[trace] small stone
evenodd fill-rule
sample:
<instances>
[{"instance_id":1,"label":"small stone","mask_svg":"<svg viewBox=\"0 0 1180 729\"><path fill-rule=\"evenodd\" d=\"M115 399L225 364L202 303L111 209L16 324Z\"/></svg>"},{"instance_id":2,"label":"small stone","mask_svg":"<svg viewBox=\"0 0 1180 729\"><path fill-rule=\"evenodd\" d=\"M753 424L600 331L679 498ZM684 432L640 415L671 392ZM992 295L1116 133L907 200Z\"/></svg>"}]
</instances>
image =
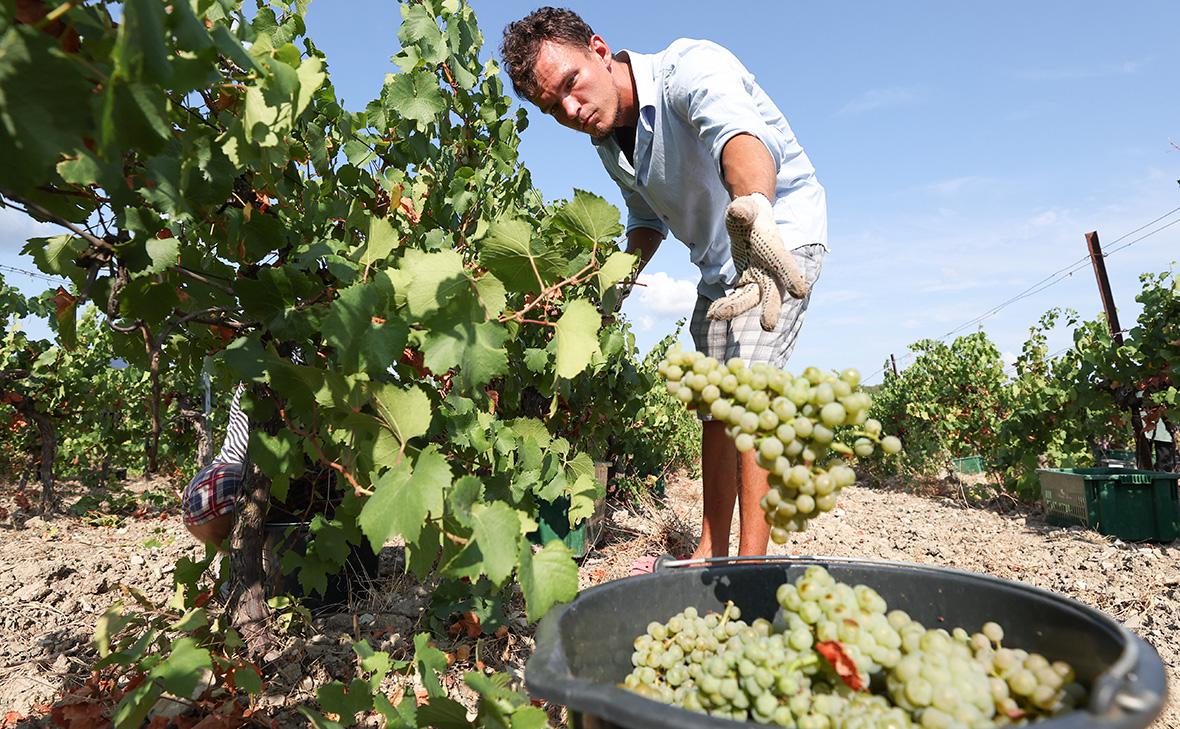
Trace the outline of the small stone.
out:
<instances>
[{"instance_id":1,"label":"small stone","mask_svg":"<svg viewBox=\"0 0 1180 729\"><path fill-rule=\"evenodd\" d=\"M136 554L132 554L130 558L130 563L134 565L143 565L145 562L144 558L140 555Z\"/></svg>"},{"instance_id":2,"label":"small stone","mask_svg":"<svg viewBox=\"0 0 1180 729\"><path fill-rule=\"evenodd\" d=\"M359 618L359 622L364 625L369 625L374 623L376 619L374 615L369 613L364 613Z\"/></svg>"},{"instance_id":3,"label":"small stone","mask_svg":"<svg viewBox=\"0 0 1180 729\"><path fill-rule=\"evenodd\" d=\"M31 583L16 591L12 596L19 602L34 602L39 600L49 594L50 590L47 585L40 583Z\"/></svg>"}]
</instances>

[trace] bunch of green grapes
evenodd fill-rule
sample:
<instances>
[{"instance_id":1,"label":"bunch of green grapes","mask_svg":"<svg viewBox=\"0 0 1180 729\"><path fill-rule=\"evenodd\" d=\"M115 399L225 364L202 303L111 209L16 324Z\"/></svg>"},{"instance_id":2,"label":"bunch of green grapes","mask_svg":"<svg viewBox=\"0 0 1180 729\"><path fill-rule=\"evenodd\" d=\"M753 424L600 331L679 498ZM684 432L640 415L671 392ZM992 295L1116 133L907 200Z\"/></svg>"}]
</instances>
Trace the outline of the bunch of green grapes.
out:
<instances>
[{"instance_id":1,"label":"bunch of green grapes","mask_svg":"<svg viewBox=\"0 0 1180 729\"><path fill-rule=\"evenodd\" d=\"M781 608L775 618L775 625L791 625L794 620L801 621L812 633L816 642L839 642L844 654L855 664L860 685L868 685L871 675L897 664L901 657L901 637L896 626L887 614L887 604L874 589L863 585L850 586L836 581L823 567L811 566L793 583L786 583L777 588L776 599Z\"/></svg>"},{"instance_id":2,"label":"bunch of green grapes","mask_svg":"<svg viewBox=\"0 0 1180 729\"><path fill-rule=\"evenodd\" d=\"M956 638L972 649L975 660L981 664L991 678L993 694L998 712L1010 718L1057 714L1079 705L1085 697L1085 690L1077 681L1073 668L1064 661L1050 661L1043 655L1022 650L1001 647L1005 631L996 623L990 622L983 625L980 632L969 636L964 632L957 633Z\"/></svg>"},{"instance_id":3,"label":"bunch of green grapes","mask_svg":"<svg viewBox=\"0 0 1180 729\"><path fill-rule=\"evenodd\" d=\"M727 426L739 452L755 451L758 464L768 471L771 488L761 503L775 543L784 543L791 533L804 529L808 520L835 507L837 491L856 482L855 472L846 463L845 458L870 456L878 445L884 453L893 454L902 450L899 438L882 434L881 423L868 417L871 396L859 389L860 374L851 368L838 375L808 367L800 378L760 362L748 367L737 357L723 364L700 353L672 350L658 366L670 392L687 406L706 413Z\"/></svg>"},{"instance_id":4,"label":"bunch of green grapes","mask_svg":"<svg viewBox=\"0 0 1180 729\"><path fill-rule=\"evenodd\" d=\"M780 608L771 622L760 618L748 624L740 620L740 610L730 602L722 614L701 615L690 607L663 623L653 622L635 642L631 671L623 685L649 698L714 716L801 729L947 729L995 727L1058 714L1079 705L1086 695L1068 664L1002 645L1003 629L990 621L975 635L963 630L927 629L900 610L889 610L885 600L871 587L839 583L823 567L811 566L798 579L779 587L775 595Z\"/></svg>"}]
</instances>

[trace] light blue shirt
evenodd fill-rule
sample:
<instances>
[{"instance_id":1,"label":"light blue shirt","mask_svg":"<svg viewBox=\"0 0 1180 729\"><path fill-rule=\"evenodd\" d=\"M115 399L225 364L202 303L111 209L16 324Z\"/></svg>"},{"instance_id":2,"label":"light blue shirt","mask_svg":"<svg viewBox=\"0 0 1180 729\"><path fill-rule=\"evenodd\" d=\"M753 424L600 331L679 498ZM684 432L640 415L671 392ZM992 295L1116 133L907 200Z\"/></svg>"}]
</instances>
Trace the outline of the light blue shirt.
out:
<instances>
[{"instance_id":1,"label":"light blue shirt","mask_svg":"<svg viewBox=\"0 0 1180 729\"><path fill-rule=\"evenodd\" d=\"M607 171L619 186L628 208L626 231L642 226L673 235L688 246L692 262L702 271L698 292L711 300L722 297L737 279L724 224L724 211L731 199L721 178L721 152L726 143L739 132L754 135L766 145L778 170L774 211L786 248L827 243L826 196L813 167L780 110L755 81L753 75L725 48L705 40L679 39L657 54L622 53L631 64L639 110L633 166L626 158L612 134L594 143Z\"/></svg>"}]
</instances>

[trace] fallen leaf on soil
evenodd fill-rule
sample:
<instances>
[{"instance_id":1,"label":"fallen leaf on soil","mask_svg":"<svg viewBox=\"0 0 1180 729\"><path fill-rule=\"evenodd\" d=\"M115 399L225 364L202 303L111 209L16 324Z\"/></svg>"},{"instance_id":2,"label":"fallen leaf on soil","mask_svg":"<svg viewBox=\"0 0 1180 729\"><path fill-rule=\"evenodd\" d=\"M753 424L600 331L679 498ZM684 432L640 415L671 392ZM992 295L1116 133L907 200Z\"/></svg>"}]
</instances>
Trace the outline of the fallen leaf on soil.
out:
<instances>
[{"instance_id":1,"label":"fallen leaf on soil","mask_svg":"<svg viewBox=\"0 0 1180 729\"><path fill-rule=\"evenodd\" d=\"M472 611L467 611L454 623L448 628L448 632L452 638L458 637L459 633L465 631L468 638L475 638L482 634L482 627L479 617Z\"/></svg>"},{"instance_id":2,"label":"fallen leaf on soil","mask_svg":"<svg viewBox=\"0 0 1180 729\"><path fill-rule=\"evenodd\" d=\"M25 719L25 716L15 711L8 711L0 721L0 729L7 729L14 726Z\"/></svg>"}]
</instances>

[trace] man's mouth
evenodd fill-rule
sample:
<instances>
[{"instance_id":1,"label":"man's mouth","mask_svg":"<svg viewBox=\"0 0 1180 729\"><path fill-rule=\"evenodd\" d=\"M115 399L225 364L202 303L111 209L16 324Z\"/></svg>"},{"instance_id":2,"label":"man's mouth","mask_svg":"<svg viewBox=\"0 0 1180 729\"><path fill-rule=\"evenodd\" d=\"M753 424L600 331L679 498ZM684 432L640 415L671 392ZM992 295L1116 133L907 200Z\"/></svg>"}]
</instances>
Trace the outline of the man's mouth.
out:
<instances>
[{"instance_id":1,"label":"man's mouth","mask_svg":"<svg viewBox=\"0 0 1180 729\"><path fill-rule=\"evenodd\" d=\"M594 111L585 120L582 125L583 129L590 129L593 122L598 118L598 112Z\"/></svg>"}]
</instances>

